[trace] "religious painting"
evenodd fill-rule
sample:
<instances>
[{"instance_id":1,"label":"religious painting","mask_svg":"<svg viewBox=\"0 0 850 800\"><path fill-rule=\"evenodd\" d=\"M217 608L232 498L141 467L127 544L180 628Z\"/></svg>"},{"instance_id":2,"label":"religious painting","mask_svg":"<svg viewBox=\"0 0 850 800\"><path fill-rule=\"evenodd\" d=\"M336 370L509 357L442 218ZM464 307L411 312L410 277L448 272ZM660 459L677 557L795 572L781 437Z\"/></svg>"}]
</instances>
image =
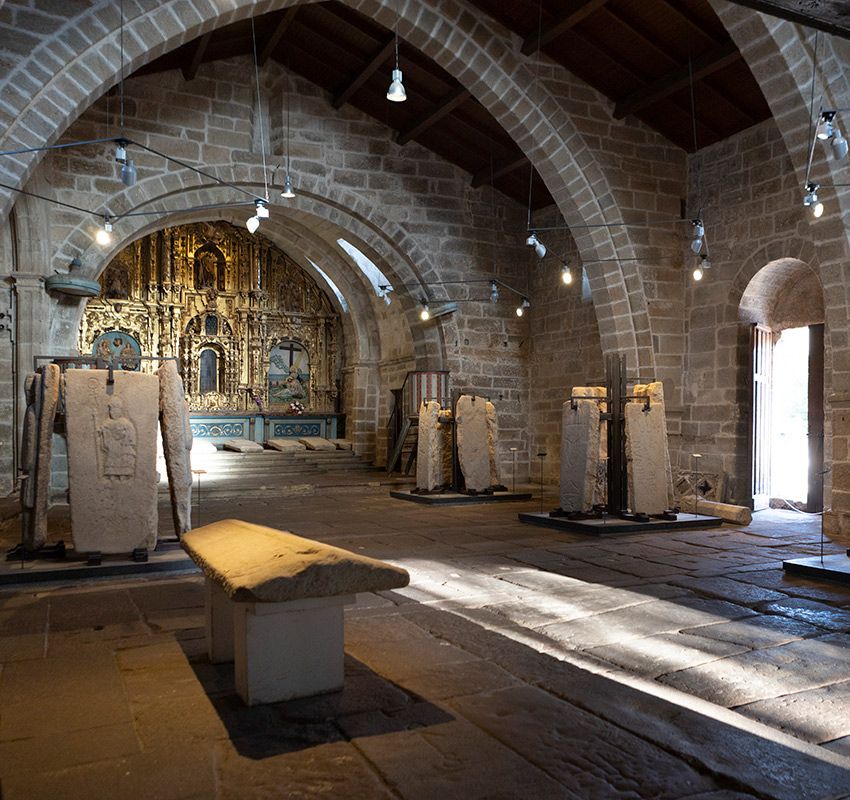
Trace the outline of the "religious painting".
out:
<instances>
[{"instance_id":1,"label":"religious painting","mask_svg":"<svg viewBox=\"0 0 850 800\"><path fill-rule=\"evenodd\" d=\"M118 330L111 330L100 335L94 340L91 355L126 371L139 371L141 362L141 347L138 341L128 333Z\"/></svg>"},{"instance_id":2,"label":"religious painting","mask_svg":"<svg viewBox=\"0 0 850 800\"><path fill-rule=\"evenodd\" d=\"M200 351L199 366L199 391L202 395L207 393L220 391L220 381L219 354L215 348L207 347Z\"/></svg>"},{"instance_id":3,"label":"religious painting","mask_svg":"<svg viewBox=\"0 0 850 800\"><path fill-rule=\"evenodd\" d=\"M212 289L224 291L225 266L226 260L223 253L213 243L208 243L197 250L195 254L194 275L195 290Z\"/></svg>"},{"instance_id":4,"label":"religious painting","mask_svg":"<svg viewBox=\"0 0 850 800\"><path fill-rule=\"evenodd\" d=\"M269 353L268 392L269 404L273 406L287 405L295 401L306 403L309 396L308 388L309 382L309 357L305 348L298 341L286 340L273 347Z\"/></svg>"}]
</instances>

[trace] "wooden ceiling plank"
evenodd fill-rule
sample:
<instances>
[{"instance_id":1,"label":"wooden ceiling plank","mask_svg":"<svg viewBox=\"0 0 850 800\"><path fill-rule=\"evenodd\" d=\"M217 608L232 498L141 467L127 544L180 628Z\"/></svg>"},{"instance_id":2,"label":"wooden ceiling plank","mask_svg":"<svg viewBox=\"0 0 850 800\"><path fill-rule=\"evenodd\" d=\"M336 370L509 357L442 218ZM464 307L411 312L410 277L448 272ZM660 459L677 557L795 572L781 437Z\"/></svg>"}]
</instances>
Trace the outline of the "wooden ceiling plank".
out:
<instances>
[{"instance_id":1,"label":"wooden ceiling plank","mask_svg":"<svg viewBox=\"0 0 850 800\"><path fill-rule=\"evenodd\" d=\"M293 21L298 11L299 7L295 6L288 9L280 18L276 26L267 40L258 56L258 62L259 66L264 65L276 48Z\"/></svg>"},{"instance_id":2,"label":"wooden ceiling plank","mask_svg":"<svg viewBox=\"0 0 850 800\"><path fill-rule=\"evenodd\" d=\"M384 64L394 51L395 36L393 35L386 39L384 44L371 60L349 83L346 87L335 95L332 102L333 107L337 109L341 108L366 81Z\"/></svg>"},{"instance_id":3,"label":"wooden ceiling plank","mask_svg":"<svg viewBox=\"0 0 850 800\"><path fill-rule=\"evenodd\" d=\"M550 42L573 27L605 5L608 0L583 0L577 3L572 3L570 7L548 22L541 26L540 31L536 30L525 38L520 51L525 55L531 55L544 47Z\"/></svg>"},{"instance_id":4,"label":"wooden ceiling plank","mask_svg":"<svg viewBox=\"0 0 850 800\"><path fill-rule=\"evenodd\" d=\"M194 43L188 60L182 63L180 67L185 80L190 81L195 78L205 55L213 32L209 31L198 38Z\"/></svg>"},{"instance_id":5,"label":"wooden ceiling plank","mask_svg":"<svg viewBox=\"0 0 850 800\"><path fill-rule=\"evenodd\" d=\"M847 8L845 0L824 0L818 3L806 3L807 10L802 10L800 0L730 0L734 3L773 16L813 28L850 40L850 27L847 16Z\"/></svg>"},{"instance_id":6,"label":"wooden ceiling plank","mask_svg":"<svg viewBox=\"0 0 850 800\"><path fill-rule=\"evenodd\" d=\"M678 67L617 102L614 111L614 118L619 119L654 104L687 86L692 80L696 82L733 63L741 57L733 41L728 41L708 51L697 58L689 65Z\"/></svg>"},{"instance_id":7,"label":"wooden ceiling plank","mask_svg":"<svg viewBox=\"0 0 850 800\"><path fill-rule=\"evenodd\" d=\"M474 173L471 183L473 188L477 188L483 185L493 183L502 177L520 168L524 165L528 165L530 160L522 153L521 155L508 158L495 163L492 167L488 166L481 169Z\"/></svg>"},{"instance_id":8,"label":"wooden ceiling plank","mask_svg":"<svg viewBox=\"0 0 850 800\"><path fill-rule=\"evenodd\" d=\"M399 133L397 139L398 144L403 145L414 139L444 117L451 113L471 96L469 92L464 86L458 86L441 99L428 114L423 117L417 124Z\"/></svg>"}]
</instances>

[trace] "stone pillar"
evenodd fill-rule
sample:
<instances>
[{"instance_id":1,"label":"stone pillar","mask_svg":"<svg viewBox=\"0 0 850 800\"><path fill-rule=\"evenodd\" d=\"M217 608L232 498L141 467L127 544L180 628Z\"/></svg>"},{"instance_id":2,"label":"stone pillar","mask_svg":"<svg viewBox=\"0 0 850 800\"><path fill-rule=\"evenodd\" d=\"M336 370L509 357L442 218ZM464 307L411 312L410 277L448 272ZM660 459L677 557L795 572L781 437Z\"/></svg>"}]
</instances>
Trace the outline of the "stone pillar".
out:
<instances>
[{"instance_id":1,"label":"stone pillar","mask_svg":"<svg viewBox=\"0 0 850 800\"><path fill-rule=\"evenodd\" d=\"M850 544L850 391L832 393L828 398L832 424L832 468L830 474L824 477L829 479L830 490L825 499L825 506L823 516L823 531L844 544Z\"/></svg>"}]
</instances>

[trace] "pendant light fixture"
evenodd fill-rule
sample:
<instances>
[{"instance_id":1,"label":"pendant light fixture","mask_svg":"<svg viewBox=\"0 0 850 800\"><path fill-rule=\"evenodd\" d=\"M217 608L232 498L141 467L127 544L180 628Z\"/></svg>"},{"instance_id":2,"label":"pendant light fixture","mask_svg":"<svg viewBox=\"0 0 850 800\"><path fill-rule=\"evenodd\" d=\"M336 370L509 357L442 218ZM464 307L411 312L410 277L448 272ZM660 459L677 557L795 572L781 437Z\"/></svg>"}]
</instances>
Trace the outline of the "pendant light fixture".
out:
<instances>
[{"instance_id":1,"label":"pendant light fixture","mask_svg":"<svg viewBox=\"0 0 850 800\"><path fill-rule=\"evenodd\" d=\"M564 285L570 285L573 279L571 271L569 266L566 262L562 265L561 272L561 280Z\"/></svg>"},{"instance_id":2,"label":"pendant light fixture","mask_svg":"<svg viewBox=\"0 0 850 800\"><path fill-rule=\"evenodd\" d=\"M425 299L421 300L421 305L420 318L422 321L426 321L430 319L430 309L429 304Z\"/></svg>"},{"instance_id":3,"label":"pendant light fixture","mask_svg":"<svg viewBox=\"0 0 850 800\"><path fill-rule=\"evenodd\" d=\"M291 131L290 120L290 97L291 93L289 85L289 75L287 75L286 117L286 169L281 197L287 199L293 199L296 195L293 188L290 167L290 135Z\"/></svg>"},{"instance_id":4,"label":"pendant light fixture","mask_svg":"<svg viewBox=\"0 0 850 800\"><path fill-rule=\"evenodd\" d=\"M112 224L109 216L103 216L103 226L96 232L95 239L98 245L104 246L109 245L112 241Z\"/></svg>"},{"instance_id":5,"label":"pendant light fixture","mask_svg":"<svg viewBox=\"0 0 850 800\"><path fill-rule=\"evenodd\" d=\"M398 24L397 18L395 33L395 67L392 72L392 80L386 94L387 101L396 102L404 102L407 98L406 91L403 82L403 77L402 72L399 67L399 47Z\"/></svg>"}]
</instances>

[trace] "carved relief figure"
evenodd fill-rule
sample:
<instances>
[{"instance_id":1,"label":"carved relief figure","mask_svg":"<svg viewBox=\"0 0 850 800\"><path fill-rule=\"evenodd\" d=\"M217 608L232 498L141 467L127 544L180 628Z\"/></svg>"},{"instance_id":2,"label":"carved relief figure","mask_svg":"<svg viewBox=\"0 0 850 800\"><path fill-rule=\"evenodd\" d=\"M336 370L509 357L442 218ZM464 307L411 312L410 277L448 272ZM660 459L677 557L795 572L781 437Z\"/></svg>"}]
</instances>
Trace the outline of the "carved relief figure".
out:
<instances>
[{"instance_id":1,"label":"carved relief figure","mask_svg":"<svg viewBox=\"0 0 850 800\"><path fill-rule=\"evenodd\" d=\"M210 251L203 251L196 255L195 273L196 275L196 289L216 288L217 284L217 275L218 261L214 253Z\"/></svg>"},{"instance_id":2,"label":"carved relief figure","mask_svg":"<svg viewBox=\"0 0 850 800\"><path fill-rule=\"evenodd\" d=\"M131 420L124 415L123 403L114 397L108 404L108 418L100 426L97 431L100 456L101 477L107 480L126 480L135 477L136 469L136 432Z\"/></svg>"}]
</instances>

